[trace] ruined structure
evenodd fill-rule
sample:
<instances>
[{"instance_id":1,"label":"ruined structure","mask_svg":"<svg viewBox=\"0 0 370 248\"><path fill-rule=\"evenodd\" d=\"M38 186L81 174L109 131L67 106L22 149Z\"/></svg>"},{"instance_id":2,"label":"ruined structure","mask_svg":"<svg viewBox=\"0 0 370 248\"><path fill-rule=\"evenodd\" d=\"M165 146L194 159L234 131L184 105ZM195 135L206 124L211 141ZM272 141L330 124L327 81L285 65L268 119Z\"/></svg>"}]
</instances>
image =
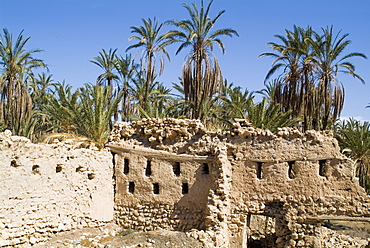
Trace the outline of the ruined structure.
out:
<instances>
[{"instance_id":1,"label":"ruined structure","mask_svg":"<svg viewBox=\"0 0 370 248\"><path fill-rule=\"evenodd\" d=\"M160 228L188 231L194 229L207 232L194 231L194 236L205 240L217 247L246 247L248 237L252 237L276 240L277 247L322 247L320 230L317 226L321 220L337 219L350 217L354 220L364 220L363 216L370 216L370 199L356 181L353 165L340 151L337 141L330 132L321 132L309 131L302 133L295 129L283 128L275 134L265 130L255 129L242 121L234 124L230 131L208 132L199 121L168 119L163 120L147 119L130 124L126 123L117 123L108 146L115 154L116 195L115 208L115 218L124 227L145 230Z\"/></svg>"},{"instance_id":2,"label":"ruined structure","mask_svg":"<svg viewBox=\"0 0 370 248\"><path fill-rule=\"evenodd\" d=\"M262 240L278 247L334 247L326 238L329 234L319 226L322 220L339 219L370 221L370 199L356 181L352 163L340 153L338 144L330 132L309 131L302 133L296 129L284 128L275 133L250 127L245 121L236 122L229 131L208 132L199 121L171 119L145 119L134 123L116 123L107 146L110 150L72 149L65 144L35 145L21 138L4 137L0 145L0 175L2 182L0 194L0 230L4 230L0 239L0 245L31 243L46 238L49 233L90 225L97 225L113 219L123 227L146 231L160 229L187 231L189 235L202 241L209 247L247 247L247 241ZM346 247L360 247L355 243Z\"/></svg>"},{"instance_id":3,"label":"ruined structure","mask_svg":"<svg viewBox=\"0 0 370 248\"><path fill-rule=\"evenodd\" d=\"M13 136L7 131L0 134L0 247L33 244L47 239L54 233L89 226L98 226L113 219L113 186L112 182L113 168L111 160L111 154L107 151L100 151L89 149L73 149L72 145L57 143L49 145L43 144L32 144L27 138Z\"/></svg>"}]
</instances>

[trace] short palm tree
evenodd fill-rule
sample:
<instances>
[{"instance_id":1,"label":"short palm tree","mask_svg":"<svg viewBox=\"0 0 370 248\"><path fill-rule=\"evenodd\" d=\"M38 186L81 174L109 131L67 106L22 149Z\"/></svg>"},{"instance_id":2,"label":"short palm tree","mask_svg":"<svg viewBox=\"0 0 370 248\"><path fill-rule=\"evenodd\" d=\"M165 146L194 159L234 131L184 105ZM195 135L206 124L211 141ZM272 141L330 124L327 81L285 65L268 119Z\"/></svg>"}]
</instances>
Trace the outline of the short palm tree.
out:
<instances>
[{"instance_id":1,"label":"short palm tree","mask_svg":"<svg viewBox=\"0 0 370 248\"><path fill-rule=\"evenodd\" d=\"M159 24L156 18L152 19L148 18L149 19L142 19L144 26L132 26L131 31L134 35L129 38L129 40L137 40L138 42L128 47L126 51L136 48L142 48L142 52L140 58L140 66L141 70L145 75L145 89L143 99L144 103L148 102L149 90L154 81L157 76L162 74L164 67L165 57L170 61L170 57L165 47L169 44L169 41L164 34L160 34L163 24ZM159 70L156 68L159 62Z\"/></svg>"},{"instance_id":2,"label":"short palm tree","mask_svg":"<svg viewBox=\"0 0 370 248\"><path fill-rule=\"evenodd\" d=\"M213 1L210 1L208 5L204 7L204 2L202 0L200 9L194 4L190 6L186 4L183 5L187 10L191 18L180 21L172 21L168 22L179 29L170 31L165 36L171 39L171 43L177 42L181 43L176 53L177 54L186 47L191 47L191 51L184 62L182 76L185 96L186 100L192 102L193 108L187 117L194 118L200 118L202 105L213 97L214 95L222 86L223 81L222 74L218 61L212 53L214 44L218 45L223 53L225 52L225 47L220 37L225 35L231 37L239 34L234 30L229 28L212 30L215 23L225 11L219 12L213 20L209 16L209 12Z\"/></svg>"},{"instance_id":3,"label":"short palm tree","mask_svg":"<svg viewBox=\"0 0 370 248\"><path fill-rule=\"evenodd\" d=\"M57 83L55 87L55 94L50 95L47 100L49 101L44 107L45 114L50 117L50 120L53 125L53 136L56 133L71 134L75 136L82 136L97 144L101 148L107 140L110 132L110 124L116 108L119 103L123 93L122 92L112 98L112 88L99 85L86 84L82 87L75 91L72 91L72 87L63 83Z\"/></svg>"},{"instance_id":4,"label":"short palm tree","mask_svg":"<svg viewBox=\"0 0 370 248\"><path fill-rule=\"evenodd\" d=\"M3 35L0 34L0 65L2 73L0 76L0 122L3 122L7 128L11 130L14 134L19 135L22 131L22 126L29 122L32 114L32 100L29 93L27 83L34 77L33 73L33 69L47 66L42 60L34 58L34 55L42 51L39 49L26 50L25 46L31 37L24 38L22 31L14 42L12 36L7 29L3 29Z\"/></svg>"},{"instance_id":5,"label":"short palm tree","mask_svg":"<svg viewBox=\"0 0 370 248\"><path fill-rule=\"evenodd\" d=\"M249 108L253 105L254 101L254 96L246 88L243 92L241 87L234 87L232 83L229 85L225 85L225 94L220 97L222 104L222 109L225 114L227 119L231 122L233 122L235 118L242 119L246 118Z\"/></svg>"},{"instance_id":6,"label":"short palm tree","mask_svg":"<svg viewBox=\"0 0 370 248\"><path fill-rule=\"evenodd\" d=\"M262 102L259 103L250 107L248 113L248 119L252 125L252 126L256 128L267 129L273 132L277 132L278 128L285 127L292 127L301 121L297 118L291 118L292 114L291 111L286 112L282 112L280 105L273 102L268 103L268 98L263 98Z\"/></svg>"},{"instance_id":7,"label":"short palm tree","mask_svg":"<svg viewBox=\"0 0 370 248\"><path fill-rule=\"evenodd\" d=\"M343 151L345 153L354 160L354 162L357 168L356 172L359 177L361 186L367 189L370 194L370 190L369 186L370 180L369 178L370 174L370 122L365 122L361 123L360 121L353 119L339 121L336 126L336 136Z\"/></svg>"},{"instance_id":8,"label":"short palm tree","mask_svg":"<svg viewBox=\"0 0 370 248\"><path fill-rule=\"evenodd\" d=\"M81 112L81 106L79 102L79 91L73 91L72 87L64 82L58 82L54 84L54 89L52 94L48 94L46 99L46 103L42 107L42 111L49 120L53 133L66 133L77 134L76 120L77 118L76 113Z\"/></svg>"},{"instance_id":9,"label":"short palm tree","mask_svg":"<svg viewBox=\"0 0 370 248\"><path fill-rule=\"evenodd\" d=\"M119 93L112 98L110 97L112 94L112 87L105 87L98 85L85 84L84 87L79 88L79 100L81 107L81 111L76 112L77 119L75 124L77 128L78 134L86 137L99 146L97 147L102 147L109 137L111 125L110 124L115 111L121 99L123 92Z\"/></svg>"}]
</instances>

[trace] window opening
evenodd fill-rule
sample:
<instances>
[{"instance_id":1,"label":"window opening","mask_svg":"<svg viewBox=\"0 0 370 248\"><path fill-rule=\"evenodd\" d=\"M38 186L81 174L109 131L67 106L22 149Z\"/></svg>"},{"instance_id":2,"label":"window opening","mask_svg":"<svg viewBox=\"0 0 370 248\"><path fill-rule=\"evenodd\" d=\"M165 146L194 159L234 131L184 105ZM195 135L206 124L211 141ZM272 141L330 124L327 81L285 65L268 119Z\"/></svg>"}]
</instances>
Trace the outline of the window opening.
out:
<instances>
[{"instance_id":1,"label":"window opening","mask_svg":"<svg viewBox=\"0 0 370 248\"><path fill-rule=\"evenodd\" d=\"M153 183L153 193L155 194L159 194L159 184L157 183Z\"/></svg>"},{"instance_id":2,"label":"window opening","mask_svg":"<svg viewBox=\"0 0 370 248\"><path fill-rule=\"evenodd\" d=\"M188 194L188 189L189 191L188 187L188 183L182 183L182 194Z\"/></svg>"},{"instance_id":3,"label":"window opening","mask_svg":"<svg viewBox=\"0 0 370 248\"><path fill-rule=\"evenodd\" d=\"M180 168L180 162L175 162L173 165L173 171L176 176L180 176L181 171Z\"/></svg>"},{"instance_id":4,"label":"window opening","mask_svg":"<svg viewBox=\"0 0 370 248\"><path fill-rule=\"evenodd\" d=\"M288 175L289 179L294 179L295 177L295 161L288 161L288 167L289 165L288 171Z\"/></svg>"},{"instance_id":5,"label":"window opening","mask_svg":"<svg viewBox=\"0 0 370 248\"><path fill-rule=\"evenodd\" d=\"M130 194L134 193L135 187L135 183L133 182L129 182L129 187L128 189L129 193L132 193Z\"/></svg>"},{"instance_id":6,"label":"window opening","mask_svg":"<svg viewBox=\"0 0 370 248\"><path fill-rule=\"evenodd\" d=\"M40 166L38 165L33 165L32 168L32 173L35 174L40 174Z\"/></svg>"},{"instance_id":7,"label":"window opening","mask_svg":"<svg viewBox=\"0 0 370 248\"><path fill-rule=\"evenodd\" d=\"M202 172L202 174L208 175L209 173L209 167L208 163L203 163Z\"/></svg>"},{"instance_id":8,"label":"window opening","mask_svg":"<svg viewBox=\"0 0 370 248\"><path fill-rule=\"evenodd\" d=\"M147 176L151 176L152 174L151 165L151 161L149 160L148 159L147 164L145 171L145 175Z\"/></svg>"},{"instance_id":9,"label":"window opening","mask_svg":"<svg viewBox=\"0 0 370 248\"><path fill-rule=\"evenodd\" d=\"M125 158L124 161L124 173L126 176L129 172L129 159Z\"/></svg>"},{"instance_id":10,"label":"window opening","mask_svg":"<svg viewBox=\"0 0 370 248\"><path fill-rule=\"evenodd\" d=\"M263 163L261 162L257 162L256 169L256 174L258 179L262 179L262 167Z\"/></svg>"},{"instance_id":11,"label":"window opening","mask_svg":"<svg viewBox=\"0 0 370 248\"><path fill-rule=\"evenodd\" d=\"M116 164L116 154L113 152L111 152L112 156L112 163L114 167Z\"/></svg>"},{"instance_id":12,"label":"window opening","mask_svg":"<svg viewBox=\"0 0 370 248\"><path fill-rule=\"evenodd\" d=\"M328 161L324 160L319 160L319 175L322 176L326 176L326 162Z\"/></svg>"}]
</instances>

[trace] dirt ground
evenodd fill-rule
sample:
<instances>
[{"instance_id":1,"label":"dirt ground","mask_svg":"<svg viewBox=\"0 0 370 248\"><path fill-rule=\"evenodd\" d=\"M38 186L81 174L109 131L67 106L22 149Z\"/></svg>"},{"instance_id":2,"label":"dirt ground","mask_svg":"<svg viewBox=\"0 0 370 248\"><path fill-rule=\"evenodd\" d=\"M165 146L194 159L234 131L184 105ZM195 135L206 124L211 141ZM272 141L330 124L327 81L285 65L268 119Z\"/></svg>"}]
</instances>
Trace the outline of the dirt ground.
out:
<instances>
[{"instance_id":1,"label":"dirt ground","mask_svg":"<svg viewBox=\"0 0 370 248\"><path fill-rule=\"evenodd\" d=\"M190 237L187 237L185 233L165 230L159 230L147 232L136 232L132 230L123 229L114 224L110 224L99 228L86 228L55 234L55 237L46 242L38 244L32 247L40 248L45 247L51 248L68 247L74 248L80 247L123 248L145 247L182 248L199 248L203 247L202 243Z\"/></svg>"}]
</instances>

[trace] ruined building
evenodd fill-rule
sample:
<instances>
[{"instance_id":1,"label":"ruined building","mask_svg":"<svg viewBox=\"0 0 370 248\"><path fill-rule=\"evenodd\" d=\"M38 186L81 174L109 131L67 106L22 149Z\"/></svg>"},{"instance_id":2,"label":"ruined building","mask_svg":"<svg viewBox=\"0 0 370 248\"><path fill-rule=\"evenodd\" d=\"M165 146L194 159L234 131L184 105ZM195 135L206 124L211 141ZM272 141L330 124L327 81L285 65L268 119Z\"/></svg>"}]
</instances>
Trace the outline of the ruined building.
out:
<instances>
[{"instance_id":1,"label":"ruined building","mask_svg":"<svg viewBox=\"0 0 370 248\"><path fill-rule=\"evenodd\" d=\"M4 133L0 138L0 176L2 183L0 187L0 246L34 243L47 239L48 234L86 226L98 226L105 222L114 220L124 228L148 231L158 229L178 230L185 231L191 236L200 240L208 247L247 247L248 241L257 240L271 241L276 247L332 247L319 225L324 220L339 219L369 221L370 213L370 199L358 184L351 161L341 154L337 142L330 132L309 131L302 133L295 129L283 128L276 133L251 127L244 121L236 122L229 131L210 132L197 120L162 119L146 119L138 122L116 124L106 149L100 151L89 149L74 149L68 144L57 143L49 145L32 144L26 139Z\"/></svg>"}]
</instances>

